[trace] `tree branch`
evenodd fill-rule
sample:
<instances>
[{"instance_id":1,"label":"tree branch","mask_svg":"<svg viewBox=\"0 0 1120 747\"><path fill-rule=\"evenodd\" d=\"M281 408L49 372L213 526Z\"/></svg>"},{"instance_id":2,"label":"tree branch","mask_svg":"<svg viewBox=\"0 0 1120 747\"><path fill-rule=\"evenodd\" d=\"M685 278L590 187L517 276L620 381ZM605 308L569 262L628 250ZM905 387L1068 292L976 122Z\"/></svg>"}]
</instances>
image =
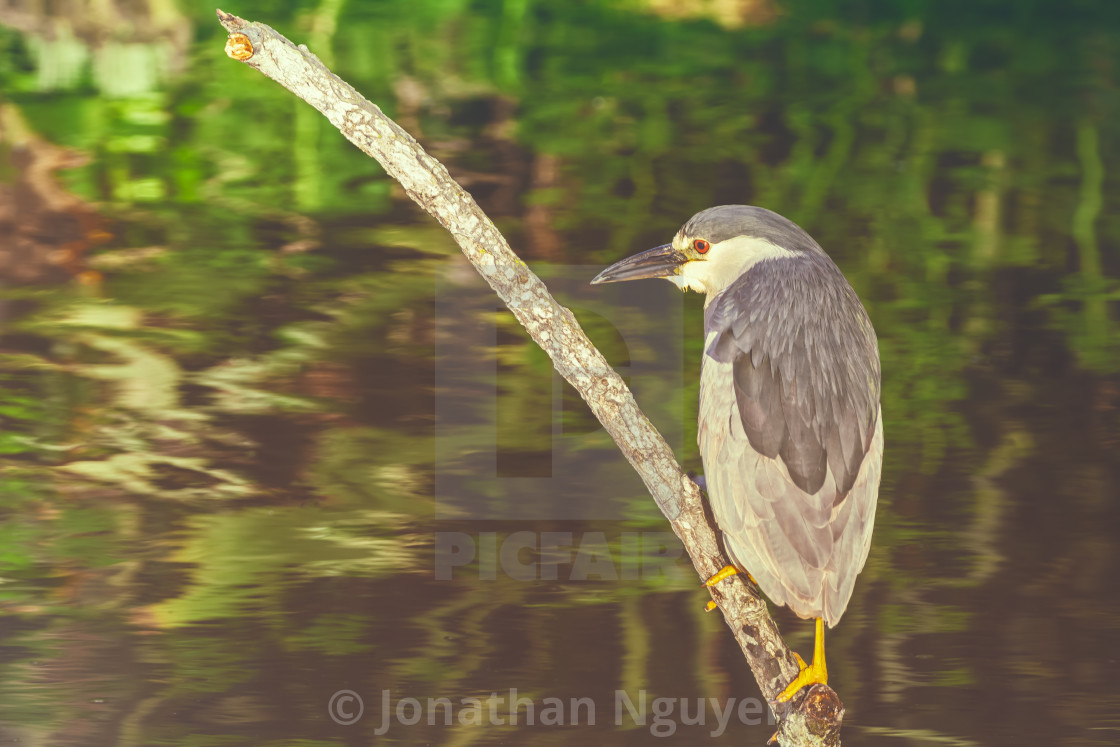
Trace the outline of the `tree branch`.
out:
<instances>
[{"instance_id":1,"label":"tree branch","mask_svg":"<svg viewBox=\"0 0 1120 747\"><path fill-rule=\"evenodd\" d=\"M695 483L683 473L668 445L638 407L628 388L582 331L574 316L553 298L542 281L514 254L502 234L440 162L425 152L413 137L337 76L303 45L297 46L265 24L249 22L218 10L218 18L230 34L226 54L262 72L320 111L350 141L381 164L385 171L402 185L408 195L450 232L466 256L540 347L549 355L556 370L577 390L638 473L686 549L701 579L710 577L726 563ZM765 697L772 700L799 670L763 600L739 575L722 582L711 590ZM818 685L789 704L774 705L781 722L775 739L787 746L838 747L843 708L832 689Z\"/></svg>"}]
</instances>

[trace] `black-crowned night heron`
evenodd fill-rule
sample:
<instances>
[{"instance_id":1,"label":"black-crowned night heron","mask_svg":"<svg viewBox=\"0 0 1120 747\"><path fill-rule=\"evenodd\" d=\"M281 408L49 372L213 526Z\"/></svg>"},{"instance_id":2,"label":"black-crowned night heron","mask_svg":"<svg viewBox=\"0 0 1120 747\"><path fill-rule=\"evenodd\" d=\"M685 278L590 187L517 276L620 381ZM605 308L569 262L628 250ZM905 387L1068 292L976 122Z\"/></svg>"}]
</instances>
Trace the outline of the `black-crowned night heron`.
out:
<instances>
[{"instance_id":1,"label":"black-crowned night heron","mask_svg":"<svg viewBox=\"0 0 1120 747\"><path fill-rule=\"evenodd\" d=\"M705 293L705 348L701 370L698 438L709 500L733 565L714 577L710 585L740 570L749 573L773 603L789 606L801 618L817 618L813 663L805 666L777 699L784 702L808 684L828 682L824 650L824 623L834 627L844 612L870 547L880 477L883 443L880 401L880 367L876 334L853 288L816 241L794 223L764 208L727 204L695 214L668 244L637 254L605 269L592 283L664 277L682 288Z\"/></svg>"}]
</instances>

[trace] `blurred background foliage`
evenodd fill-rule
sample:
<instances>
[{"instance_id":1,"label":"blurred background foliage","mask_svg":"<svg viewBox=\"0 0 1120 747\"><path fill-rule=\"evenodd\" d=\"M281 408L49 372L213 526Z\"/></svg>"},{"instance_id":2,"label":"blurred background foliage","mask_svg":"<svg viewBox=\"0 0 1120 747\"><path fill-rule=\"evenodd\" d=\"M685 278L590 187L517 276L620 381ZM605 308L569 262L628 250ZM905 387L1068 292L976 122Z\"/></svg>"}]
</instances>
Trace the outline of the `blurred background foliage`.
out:
<instances>
[{"instance_id":1,"label":"blurred background foliage","mask_svg":"<svg viewBox=\"0 0 1120 747\"><path fill-rule=\"evenodd\" d=\"M623 582L621 570L643 562L627 538L666 530L653 503L592 417L463 262L450 238L308 106L226 55L212 6L172 1L43 4L13 1L0 8L0 734L31 744L317 745L369 743L379 717L341 728L327 718L329 695L348 686L373 705L385 687L397 697L484 697L514 687L530 697L592 697L603 706L599 725L564 730L419 726L389 733L399 743L646 743L649 732L607 724L615 688L675 697L745 697L758 693L720 620L702 614L691 571L677 562ZM442 159L620 367L687 467L700 469L694 438L701 302L666 288L606 293L580 287L599 265L665 241L693 211L724 202L763 204L800 222L832 254L864 299L880 336L888 446L875 546L843 624L829 637L835 681L849 709L844 741L855 744L1115 744L1120 694L1116 681L1120 512L1120 186L1110 165L1120 154L1120 4L1081 1L665 0L322 2L228 6L305 44ZM556 579L487 578L487 541L521 531L571 533ZM477 540L477 560L447 581L433 577L435 533L458 532ZM618 573L579 577L578 561L601 549ZM779 613L796 646L808 647L811 627ZM727 738L762 743L770 730L732 725ZM667 742L706 740L709 728L683 728Z\"/></svg>"}]
</instances>

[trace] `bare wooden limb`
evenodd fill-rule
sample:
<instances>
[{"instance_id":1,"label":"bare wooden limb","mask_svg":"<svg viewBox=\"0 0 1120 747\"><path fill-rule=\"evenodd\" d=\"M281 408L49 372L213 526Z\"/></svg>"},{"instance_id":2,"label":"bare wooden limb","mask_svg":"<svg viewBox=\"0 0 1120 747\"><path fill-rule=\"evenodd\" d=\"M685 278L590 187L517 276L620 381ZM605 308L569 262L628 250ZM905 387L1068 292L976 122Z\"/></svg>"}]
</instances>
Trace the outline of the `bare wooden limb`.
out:
<instances>
[{"instance_id":1,"label":"bare wooden limb","mask_svg":"<svg viewBox=\"0 0 1120 747\"><path fill-rule=\"evenodd\" d=\"M537 343L549 355L557 371L575 387L636 470L686 548L701 579L709 577L726 564L696 484L683 473L668 445L640 410L626 385L585 335L573 315L553 298L541 280L516 256L501 233L440 162L433 158L404 130L332 72L304 46L296 46L265 24L249 22L218 10L218 18L230 34L226 53L265 74L317 109L362 151L376 159L416 202L450 232L467 257ZM762 598L737 575L711 590L765 697L773 699L799 670ZM783 745L836 747L844 708L830 687L818 685L788 704L774 706L781 723L776 738Z\"/></svg>"}]
</instances>

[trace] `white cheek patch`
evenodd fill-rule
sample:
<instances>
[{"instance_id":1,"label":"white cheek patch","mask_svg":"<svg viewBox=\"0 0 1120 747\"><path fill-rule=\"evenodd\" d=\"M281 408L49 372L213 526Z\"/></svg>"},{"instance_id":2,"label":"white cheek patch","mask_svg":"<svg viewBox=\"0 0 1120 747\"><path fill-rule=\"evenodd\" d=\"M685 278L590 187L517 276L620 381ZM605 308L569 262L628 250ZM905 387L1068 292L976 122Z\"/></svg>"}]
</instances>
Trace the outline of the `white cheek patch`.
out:
<instances>
[{"instance_id":1,"label":"white cheek patch","mask_svg":"<svg viewBox=\"0 0 1120 747\"><path fill-rule=\"evenodd\" d=\"M719 293L759 261L775 258L796 256L793 252L761 239L749 237L736 237L712 246L705 259L689 261L680 268L680 275L671 279L684 289L690 288L702 293L706 293L711 297Z\"/></svg>"}]
</instances>

